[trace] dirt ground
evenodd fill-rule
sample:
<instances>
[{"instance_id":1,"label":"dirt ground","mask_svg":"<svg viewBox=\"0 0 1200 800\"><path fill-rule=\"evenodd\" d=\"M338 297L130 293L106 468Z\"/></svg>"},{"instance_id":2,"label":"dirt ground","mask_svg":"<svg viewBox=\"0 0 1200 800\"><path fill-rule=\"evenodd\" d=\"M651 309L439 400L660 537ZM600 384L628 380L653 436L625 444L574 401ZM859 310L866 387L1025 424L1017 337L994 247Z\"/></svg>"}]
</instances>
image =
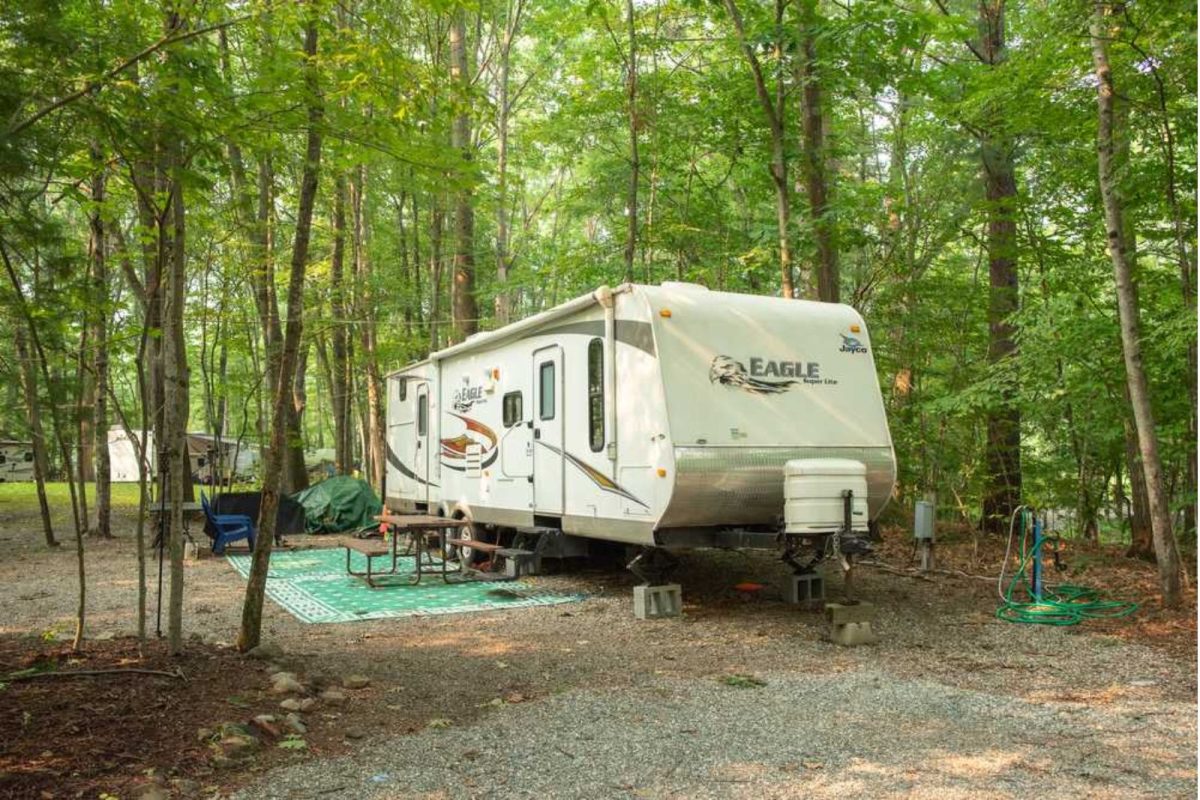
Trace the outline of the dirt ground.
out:
<instances>
[{"instance_id":1,"label":"dirt ground","mask_svg":"<svg viewBox=\"0 0 1200 800\"><path fill-rule=\"evenodd\" d=\"M1144 603L1133 618L1063 628L1012 625L995 619L997 572L1004 544L950 531L939 545L939 566L951 573L921 578L868 567L857 570L857 593L879 606L879 645L847 649L827 643L822 615L783 604L775 587L787 571L771 554L707 551L684 554L678 578L684 587L685 615L677 620L638 622L631 613L632 578L617 563L571 562L558 573L530 579L541 588L586 593L583 603L485 613L324 625L303 625L268 600L264 615L264 640L281 646L283 655L268 662L246 660L227 645L236 635L245 583L224 560L204 554L186 566L185 613L188 655L169 660L153 642L139 660L134 639L137 580L130 511L118 513L117 539L87 541L88 636L81 659L65 655L74 623L76 564L72 546L48 550L41 540L31 491L29 503L0 502L0 676L54 664L61 670L127 666L184 672L186 680L153 675L13 680L0 693L0 797L215 797L278 780L278 770L344 760L381 739L440 727L471 728L510 707L549 702L581 690L618 693L643 689L652 681L706 685L735 676L772 675L785 682L808 674L836 682L839 675L881 674L900 685L935 685L1033 704L1070 704L1089 707L1138 702L1185 711L1194 723L1196 695L1196 618L1194 590L1184 611L1164 612L1157 606L1154 568L1103 549L1067 546L1068 580L1101 588L1111 597ZM339 704L321 702L304 716L308 731L301 737L267 731L260 751L239 765L213 765L213 744L222 724L247 724L256 714L281 714L265 676L279 667L296 673L314 695L357 674L370 681ZM911 544L901 530L887 532L876 559L902 573L910 564ZM1195 724L1175 732L1189 759L1170 758L1172 775L1195 791ZM751 596L733 588L747 580L767 585ZM327 539L294 536L292 546L322 546ZM155 571L151 570L150 629L154 628ZM953 725L953 719L930 719L929 725ZM495 786L486 796L508 796Z\"/></svg>"}]
</instances>

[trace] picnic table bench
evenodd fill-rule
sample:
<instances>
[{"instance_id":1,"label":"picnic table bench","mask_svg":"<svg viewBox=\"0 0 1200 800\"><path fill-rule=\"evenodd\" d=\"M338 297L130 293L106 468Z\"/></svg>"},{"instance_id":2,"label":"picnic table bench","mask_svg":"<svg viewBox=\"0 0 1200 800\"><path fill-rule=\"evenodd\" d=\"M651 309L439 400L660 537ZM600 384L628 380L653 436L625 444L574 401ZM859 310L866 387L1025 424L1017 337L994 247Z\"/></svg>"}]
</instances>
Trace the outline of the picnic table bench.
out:
<instances>
[{"instance_id":1,"label":"picnic table bench","mask_svg":"<svg viewBox=\"0 0 1200 800\"><path fill-rule=\"evenodd\" d=\"M391 532L390 542L374 537L362 539L354 538L343 539L342 544L346 552L346 569L349 574L363 579L372 589L381 586L375 579L380 576L397 574L400 557L411 553L415 560L414 568L407 576L409 585L417 585L425 575L439 575L447 583L463 579L461 567L451 570L447 568L445 553L448 533L465 525L464 521L442 517L414 514L382 514L374 517ZM436 564L427 549L431 538L436 540L442 551L442 558ZM366 571L353 569L351 559L354 551L366 557ZM390 567L379 570L373 569L373 559L390 557ZM403 553L399 547L399 539L407 533L408 543Z\"/></svg>"}]
</instances>

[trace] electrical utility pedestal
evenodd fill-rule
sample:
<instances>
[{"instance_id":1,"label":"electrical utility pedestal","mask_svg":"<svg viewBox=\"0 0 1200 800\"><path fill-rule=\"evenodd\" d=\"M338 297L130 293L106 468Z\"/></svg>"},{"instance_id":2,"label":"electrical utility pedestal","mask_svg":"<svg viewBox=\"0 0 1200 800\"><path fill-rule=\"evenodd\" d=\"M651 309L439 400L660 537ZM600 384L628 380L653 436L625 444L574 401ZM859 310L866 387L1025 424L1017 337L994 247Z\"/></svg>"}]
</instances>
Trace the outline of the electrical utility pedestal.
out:
<instances>
[{"instance_id":1,"label":"electrical utility pedestal","mask_svg":"<svg viewBox=\"0 0 1200 800\"><path fill-rule=\"evenodd\" d=\"M915 543L922 572L928 572L934 568L934 541L935 519L935 505L927 500L916 501L913 527Z\"/></svg>"}]
</instances>

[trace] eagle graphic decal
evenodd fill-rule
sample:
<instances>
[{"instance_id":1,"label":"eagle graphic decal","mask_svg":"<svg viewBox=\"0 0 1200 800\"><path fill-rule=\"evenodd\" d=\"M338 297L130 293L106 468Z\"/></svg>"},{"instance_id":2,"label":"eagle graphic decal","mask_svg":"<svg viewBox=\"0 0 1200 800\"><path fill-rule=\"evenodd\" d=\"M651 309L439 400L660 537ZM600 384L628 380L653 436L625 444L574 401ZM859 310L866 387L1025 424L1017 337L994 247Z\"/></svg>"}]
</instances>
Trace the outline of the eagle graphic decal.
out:
<instances>
[{"instance_id":1,"label":"eagle graphic decal","mask_svg":"<svg viewBox=\"0 0 1200 800\"><path fill-rule=\"evenodd\" d=\"M740 361L725 355L717 355L711 363L709 373L710 382L737 388L756 394L776 394L785 392L800 381L789 379L771 381L753 377Z\"/></svg>"}]
</instances>

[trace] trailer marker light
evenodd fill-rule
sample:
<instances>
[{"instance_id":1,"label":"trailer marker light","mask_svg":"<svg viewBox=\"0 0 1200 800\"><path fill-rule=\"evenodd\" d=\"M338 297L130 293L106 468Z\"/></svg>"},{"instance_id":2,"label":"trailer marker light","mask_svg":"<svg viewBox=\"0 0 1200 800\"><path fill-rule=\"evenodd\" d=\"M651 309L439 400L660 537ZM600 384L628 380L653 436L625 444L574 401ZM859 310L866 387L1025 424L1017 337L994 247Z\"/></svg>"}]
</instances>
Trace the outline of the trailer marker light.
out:
<instances>
[{"instance_id":1,"label":"trailer marker light","mask_svg":"<svg viewBox=\"0 0 1200 800\"><path fill-rule=\"evenodd\" d=\"M671 309L664 308L659 311L661 317L670 318L672 315Z\"/></svg>"},{"instance_id":2,"label":"trailer marker light","mask_svg":"<svg viewBox=\"0 0 1200 800\"><path fill-rule=\"evenodd\" d=\"M663 468L658 468L657 473L659 477L666 477L667 473L667 471Z\"/></svg>"},{"instance_id":3,"label":"trailer marker light","mask_svg":"<svg viewBox=\"0 0 1200 800\"><path fill-rule=\"evenodd\" d=\"M854 333L858 333L861 331L861 327L857 324L852 324L850 327L850 331Z\"/></svg>"},{"instance_id":4,"label":"trailer marker light","mask_svg":"<svg viewBox=\"0 0 1200 800\"><path fill-rule=\"evenodd\" d=\"M497 367L491 371L493 380L499 380L500 376L500 371Z\"/></svg>"}]
</instances>

